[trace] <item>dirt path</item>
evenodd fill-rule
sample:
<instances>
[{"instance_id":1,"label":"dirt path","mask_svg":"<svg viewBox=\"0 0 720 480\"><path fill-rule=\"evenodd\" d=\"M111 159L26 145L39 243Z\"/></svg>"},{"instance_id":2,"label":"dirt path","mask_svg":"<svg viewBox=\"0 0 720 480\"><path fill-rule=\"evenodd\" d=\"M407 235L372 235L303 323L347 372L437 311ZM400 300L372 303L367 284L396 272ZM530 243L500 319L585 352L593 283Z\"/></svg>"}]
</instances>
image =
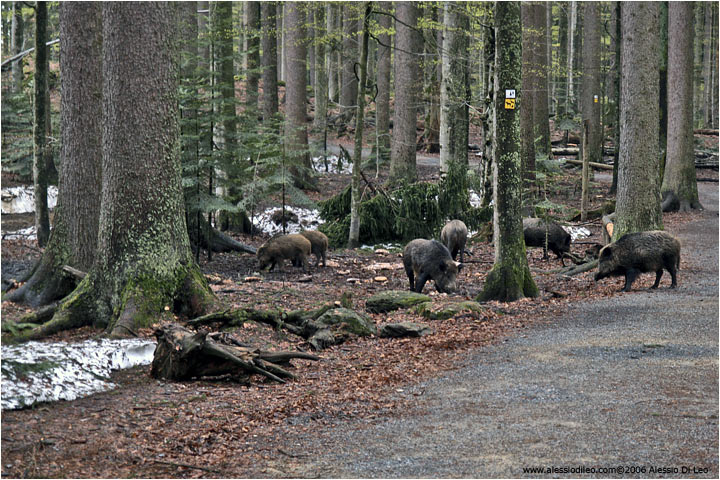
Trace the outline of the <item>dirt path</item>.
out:
<instances>
[{"instance_id":1,"label":"dirt path","mask_svg":"<svg viewBox=\"0 0 720 480\"><path fill-rule=\"evenodd\" d=\"M293 451L312 453L307 459L289 457L274 464L267 474L309 477L572 477L718 477L718 184L700 184L701 200L706 209L675 233L684 244L678 290L668 289L669 279L664 278L659 291L637 291L579 305L564 317L500 344L479 350L463 368L449 375L397 392L397 396L408 404L407 412L398 412L398 417L374 422L346 422L316 437L288 438ZM523 467L563 467L587 469L545 474L523 472Z\"/></svg>"}]
</instances>

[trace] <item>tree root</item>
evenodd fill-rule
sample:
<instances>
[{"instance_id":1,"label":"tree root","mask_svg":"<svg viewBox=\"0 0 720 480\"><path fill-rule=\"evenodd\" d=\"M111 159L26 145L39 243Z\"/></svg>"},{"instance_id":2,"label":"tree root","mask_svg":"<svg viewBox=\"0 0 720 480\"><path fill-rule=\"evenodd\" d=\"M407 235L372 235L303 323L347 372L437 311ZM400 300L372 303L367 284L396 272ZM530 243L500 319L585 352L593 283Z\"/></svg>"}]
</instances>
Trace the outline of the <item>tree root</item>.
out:
<instances>
[{"instance_id":1,"label":"tree root","mask_svg":"<svg viewBox=\"0 0 720 480\"><path fill-rule=\"evenodd\" d=\"M239 370L247 374L258 374L277 382L284 383L287 378L294 379L295 375L276 364L295 358L319 361L319 357L302 352L267 352L243 346L226 334L213 333L215 334L194 333L178 325L170 324L157 329L155 333L158 343L152 365L151 374L154 378L163 378L175 380L183 380L197 377L222 375L235 373Z\"/></svg>"}]
</instances>

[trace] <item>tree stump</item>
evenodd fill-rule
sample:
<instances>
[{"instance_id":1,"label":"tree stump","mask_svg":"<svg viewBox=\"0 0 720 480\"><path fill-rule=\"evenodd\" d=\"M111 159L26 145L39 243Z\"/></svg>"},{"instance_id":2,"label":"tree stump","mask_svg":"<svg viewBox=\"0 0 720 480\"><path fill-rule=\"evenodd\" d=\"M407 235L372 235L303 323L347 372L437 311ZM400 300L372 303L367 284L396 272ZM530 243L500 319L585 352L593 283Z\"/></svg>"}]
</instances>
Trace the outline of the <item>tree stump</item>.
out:
<instances>
[{"instance_id":1,"label":"tree stump","mask_svg":"<svg viewBox=\"0 0 720 480\"><path fill-rule=\"evenodd\" d=\"M244 345L228 334L220 333L194 333L176 324L169 324L156 329L155 334L158 342L151 368L151 377L173 380L185 380L199 377L241 373L262 375L278 382L284 383L286 378L295 379L295 375L279 365L287 366L291 358L298 358L310 360L320 360L316 356L301 352L267 352Z\"/></svg>"}]
</instances>

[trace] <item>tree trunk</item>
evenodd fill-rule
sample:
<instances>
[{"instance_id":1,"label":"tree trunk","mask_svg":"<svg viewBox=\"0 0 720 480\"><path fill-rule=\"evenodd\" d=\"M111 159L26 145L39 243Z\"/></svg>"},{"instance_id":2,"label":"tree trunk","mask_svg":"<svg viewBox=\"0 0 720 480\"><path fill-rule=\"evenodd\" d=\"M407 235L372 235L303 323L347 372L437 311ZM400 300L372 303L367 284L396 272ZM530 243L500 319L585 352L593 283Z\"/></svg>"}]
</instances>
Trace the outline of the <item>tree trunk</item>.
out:
<instances>
[{"instance_id":1,"label":"tree trunk","mask_svg":"<svg viewBox=\"0 0 720 480\"><path fill-rule=\"evenodd\" d=\"M417 24L419 13L417 4L413 2L396 2L396 39L395 62L395 110L392 141L392 150L390 170L388 182L392 186L403 181L412 182L417 180L416 157L417 125L417 104L420 97L419 93L422 83L419 66L418 55L422 49L422 38L417 28Z\"/></svg>"},{"instance_id":2,"label":"tree trunk","mask_svg":"<svg viewBox=\"0 0 720 480\"><path fill-rule=\"evenodd\" d=\"M615 66L613 80L615 94L614 125L613 141L614 145L612 182L609 191L610 194L615 194L617 190L620 143L620 124L621 86L621 45L622 41L621 14L622 2L617 1L614 5L614 17L615 21L611 27L615 33Z\"/></svg>"},{"instance_id":3,"label":"tree trunk","mask_svg":"<svg viewBox=\"0 0 720 480\"><path fill-rule=\"evenodd\" d=\"M363 137L364 110L365 105L364 94L364 87L367 77L367 66L369 31L369 24L372 7L370 2L364 2L365 6L363 20L362 38L358 70L359 78L359 86L356 101L357 109L355 120L356 124L355 129L355 137L353 159L352 190L351 199L351 217L348 242L348 248L357 248L359 244L360 221L359 212L359 206L362 193L361 184L362 151Z\"/></svg>"},{"instance_id":4,"label":"tree trunk","mask_svg":"<svg viewBox=\"0 0 720 480\"><path fill-rule=\"evenodd\" d=\"M337 43L335 38L336 28L337 6L329 2L325 5L326 11L326 30L329 40L326 63L326 70L328 73L328 97L330 101L336 102L338 99L338 81L336 72L337 70L336 58L337 54Z\"/></svg>"},{"instance_id":5,"label":"tree trunk","mask_svg":"<svg viewBox=\"0 0 720 480\"><path fill-rule=\"evenodd\" d=\"M596 163L602 163L602 131L600 123L600 100L601 94L600 81L601 77L600 62L601 45L600 40L600 3L592 1L582 3L584 9L583 30L583 42L582 51L583 61L582 94L581 105L583 122L588 121L588 136L587 140L588 152L588 161Z\"/></svg>"},{"instance_id":6,"label":"tree trunk","mask_svg":"<svg viewBox=\"0 0 720 480\"><path fill-rule=\"evenodd\" d=\"M213 19L213 24L215 43L215 58L218 65L218 87L220 94L220 115L222 119L222 129L223 157L226 164L230 165L235 157L237 148L237 122L235 88L235 72L233 55L232 2L216 2Z\"/></svg>"},{"instance_id":7,"label":"tree trunk","mask_svg":"<svg viewBox=\"0 0 720 480\"><path fill-rule=\"evenodd\" d=\"M387 162L390 158L390 93L391 71L391 38L390 31L392 27L392 18L389 10L381 10L388 14L381 13L377 15L377 20L381 30L378 36L377 63L377 79L376 118L377 152L380 162ZM376 3L377 8L382 8L383 3Z\"/></svg>"},{"instance_id":8,"label":"tree trunk","mask_svg":"<svg viewBox=\"0 0 720 480\"><path fill-rule=\"evenodd\" d=\"M493 160L495 156L493 138L495 115L494 107L495 69L495 32L494 28L489 28L485 30L485 40L483 45L484 59L487 69L486 90L483 97L483 110L481 118L482 120L483 155L479 167L479 175L481 179L482 190L479 194L481 198L481 202L482 206L488 206L493 198L493 179L492 168Z\"/></svg>"},{"instance_id":9,"label":"tree trunk","mask_svg":"<svg viewBox=\"0 0 720 480\"><path fill-rule=\"evenodd\" d=\"M48 80L47 35L47 2L39 0L36 4L36 15L34 92L35 112L33 128L34 137L33 175L35 210L35 224L38 245L43 248L47 243L50 232L47 192L49 181L49 164L50 154L47 136L47 124L50 113L50 105L47 99Z\"/></svg>"},{"instance_id":10,"label":"tree trunk","mask_svg":"<svg viewBox=\"0 0 720 480\"><path fill-rule=\"evenodd\" d=\"M358 28L359 24L358 19L360 13L355 3L346 3L343 7L343 14L342 69L342 78L340 92L340 103L343 109L344 120L349 123L355 113L356 101L358 89L358 80L356 76L355 67L358 57Z\"/></svg>"},{"instance_id":11,"label":"tree trunk","mask_svg":"<svg viewBox=\"0 0 720 480\"><path fill-rule=\"evenodd\" d=\"M32 331L26 338L35 338L63 329L92 324L103 327L114 336L134 334L138 328L179 315L198 316L214 304L215 298L192 258L185 221L181 187L177 114L176 22L173 9L159 3L103 3L103 157L102 162L103 182L97 250L94 266L78 286L61 304L50 322Z\"/></svg>"},{"instance_id":12,"label":"tree trunk","mask_svg":"<svg viewBox=\"0 0 720 480\"><path fill-rule=\"evenodd\" d=\"M519 119L517 109L505 109L505 90L510 89L520 90L521 80L521 65L518 61L522 56L520 2L496 2L496 27L495 136L496 154L494 164L494 226L495 262L478 297L480 301L494 300L512 301L525 297L533 297L539 294L530 272L526 257L521 216L521 191L522 183L521 172Z\"/></svg>"},{"instance_id":13,"label":"tree trunk","mask_svg":"<svg viewBox=\"0 0 720 480\"><path fill-rule=\"evenodd\" d=\"M58 202L53 219L53 230L42 257L29 280L22 287L6 296L8 300L26 303L33 307L46 305L67 295L75 286L75 279L67 276L61 269L66 265L87 272L93 264L96 253L101 184L102 96L101 28L101 4L88 2L66 2L59 5L61 89L61 126L62 144Z\"/></svg>"},{"instance_id":14,"label":"tree trunk","mask_svg":"<svg viewBox=\"0 0 720 480\"><path fill-rule=\"evenodd\" d=\"M17 1L13 3L13 11L11 31L11 49L12 55L16 55L23 51L24 43L24 21L22 13L22 2ZM22 82L24 77L23 68L23 63L22 59L12 63L11 72L12 70L12 91L16 93L20 92L22 88Z\"/></svg>"},{"instance_id":15,"label":"tree trunk","mask_svg":"<svg viewBox=\"0 0 720 480\"><path fill-rule=\"evenodd\" d=\"M307 75L305 25L305 11L307 4L300 2L289 2L284 5L285 14L286 56L286 68L285 139L285 150L287 157L290 161L295 184L301 188L316 188L315 184L311 175L311 163L308 148L308 140L306 118Z\"/></svg>"},{"instance_id":16,"label":"tree trunk","mask_svg":"<svg viewBox=\"0 0 720 480\"><path fill-rule=\"evenodd\" d=\"M539 40L536 22L534 2L521 2L522 40L522 89L519 93L518 98L520 103L519 110L520 131L522 136L521 143L521 170L523 179L530 181L535 179L535 160L536 156L535 147L534 110L538 84L537 79L537 72L535 62L535 51Z\"/></svg>"},{"instance_id":17,"label":"tree trunk","mask_svg":"<svg viewBox=\"0 0 720 480\"><path fill-rule=\"evenodd\" d=\"M713 53L714 37L714 15L712 2L703 3L705 11L704 17L705 21L703 31L704 35L703 48L703 101L702 105L703 117L703 124L704 128L712 128L712 113L711 109L712 93L711 89L712 81L712 74L714 51Z\"/></svg>"},{"instance_id":18,"label":"tree trunk","mask_svg":"<svg viewBox=\"0 0 720 480\"><path fill-rule=\"evenodd\" d=\"M259 2L253 1L244 1L244 14L245 36L248 48L245 53L246 62L246 77L245 100L246 107L252 110L257 109L260 74L259 70L260 66L260 38L258 32L260 29L260 6Z\"/></svg>"},{"instance_id":19,"label":"tree trunk","mask_svg":"<svg viewBox=\"0 0 720 480\"><path fill-rule=\"evenodd\" d=\"M315 105L314 128L323 140L323 153L326 154L327 117L328 101L328 77L326 67L326 45L324 40L327 36L324 5L314 5L315 14L314 19L315 24L316 40L314 44L315 56L315 78L314 87Z\"/></svg>"},{"instance_id":20,"label":"tree trunk","mask_svg":"<svg viewBox=\"0 0 720 480\"><path fill-rule=\"evenodd\" d=\"M468 57L468 45L469 19L462 3L455 2L444 2L443 25L444 39L442 53L442 76L440 97L441 101L440 118L440 165L441 171L447 172L453 162L466 173L468 164L469 108L470 100L470 87Z\"/></svg>"},{"instance_id":21,"label":"tree trunk","mask_svg":"<svg viewBox=\"0 0 720 480\"><path fill-rule=\"evenodd\" d=\"M278 111L278 92L277 83L278 75L277 70L276 25L276 6L275 2L267 2L261 2L262 44L262 83L263 87L262 106L263 122L267 123Z\"/></svg>"},{"instance_id":22,"label":"tree trunk","mask_svg":"<svg viewBox=\"0 0 720 480\"><path fill-rule=\"evenodd\" d=\"M551 149L549 119L548 93L550 55L548 51L547 42L548 35L547 20L548 16L547 10L550 3L538 2L534 6L534 22L538 31L533 62L535 66L535 90L533 112L534 135L537 140L535 148L538 154L552 157Z\"/></svg>"},{"instance_id":23,"label":"tree trunk","mask_svg":"<svg viewBox=\"0 0 720 480\"><path fill-rule=\"evenodd\" d=\"M658 144L659 88L658 54L659 36L659 5L654 2L628 2L622 6L622 97L620 131L620 151L617 199L617 222L612 236L615 241L628 232L662 229L662 215L660 205L660 185Z\"/></svg>"},{"instance_id":24,"label":"tree trunk","mask_svg":"<svg viewBox=\"0 0 720 480\"><path fill-rule=\"evenodd\" d=\"M568 34L568 43L567 64L566 71L567 75L566 88L565 111L568 115L574 111L573 66L574 64L575 48L574 42L577 18L577 2L575 1L570 2Z\"/></svg>"},{"instance_id":25,"label":"tree trunk","mask_svg":"<svg viewBox=\"0 0 720 480\"><path fill-rule=\"evenodd\" d=\"M692 121L693 111L693 93L692 89L693 79L693 4L688 2L674 2L669 5L668 52L668 90L674 93L668 97L668 118L667 157L661 191L663 197L668 194L675 194L679 201L679 210L684 212L696 208L701 208L698 196L694 158L693 131Z\"/></svg>"},{"instance_id":26,"label":"tree trunk","mask_svg":"<svg viewBox=\"0 0 720 480\"><path fill-rule=\"evenodd\" d=\"M668 2L660 2L659 40L660 38L659 49L660 53L659 60L659 137L659 143L658 147L660 151L665 150L667 143L667 130L668 114L667 110L668 102L667 77L668 63Z\"/></svg>"}]
</instances>

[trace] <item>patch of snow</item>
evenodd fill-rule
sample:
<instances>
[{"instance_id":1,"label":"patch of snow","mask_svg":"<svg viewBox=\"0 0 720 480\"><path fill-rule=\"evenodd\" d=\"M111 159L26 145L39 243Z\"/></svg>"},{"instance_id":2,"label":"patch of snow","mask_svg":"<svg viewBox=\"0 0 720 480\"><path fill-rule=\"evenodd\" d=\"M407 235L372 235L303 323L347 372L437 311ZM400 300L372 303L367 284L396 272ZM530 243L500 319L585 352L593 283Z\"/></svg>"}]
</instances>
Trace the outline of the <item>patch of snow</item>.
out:
<instances>
[{"instance_id":1,"label":"patch of snow","mask_svg":"<svg viewBox=\"0 0 720 480\"><path fill-rule=\"evenodd\" d=\"M328 167L328 171L326 171L325 163L323 157L314 157L312 160L314 170L320 173L348 174L352 174L352 163L350 163L345 160L342 164L342 168L338 171L338 161L339 157L336 155L331 155L327 157Z\"/></svg>"},{"instance_id":2,"label":"patch of snow","mask_svg":"<svg viewBox=\"0 0 720 480\"><path fill-rule=\"evenodd\" d=\"M20 239L31 240L37 240L36 230L35 226L31 226L26 228L16 231L5 233L2 234L2 239L7 240L16 240Z\"/></svg>"},{"instance_id":3,"label":"patch of snow","mask_svg":"<svg viewBox=\"0 0 720 480\"><path fill-rule=\"evenodd\" d=\"M12 214L29 213L34 212L34 186L16 186L2 189L0 196L1 204L1 214ZM53 209L57 203L58 189L54 186L48 186L48 208Z\"/></svg>"},{"instance_id":4,"label":"patch of snow","mask_svg":"<svg viewBox=\"0 0 720 480\"><path fill-rule=\"evenodd\" d=\"M572 242L577 240L582 239L589 237L591 233L588 229L584 227L568 226L563 226L566 232L568 232L571 236Z\"/></svg>"},{"instance_id":5,"label":"patch of snow","mask_svg":"<svg viewBox=\"0 0 720 480\"><path fill-rule=\"evenodd\" d=\"M480 196L474 191L473 190L469 190L469 197L470 205L475 208L481 207L482 204Z\"/></svg>"},{"instance_id":6,"label":"patch of snow","mask_svg":"<svg viewBox=\"0 0 720 480\"><path fill-rule=\"evenodd\" d=\"M324 223L317 209L309 209L290 206L286 206L286 215L293 212L298 218L298 222L288 221L285 230L286 234L295 233L305 230L314 230L320 225ZM282 224L276 224L271 217L276 212L283 210L278 207L271 207L262 212L253 219L253 224L261 231L271 235L282 234Z\"/></svg>"},{"instance_id":7,"label":"patch of snow","mask_svg":"<svg viewBox=\"0 0 720 480\"><path fill-rule=\"evenodd\" d=\"M115 388L109 377L112 371L151 363L156 345L154 341L139 339L129 339L115 340L103 339L72 343L61 342L55 343L30 342L20 345L2 346L2 398L1 403L3 409L17 409L30 406L37 402L64 400L71 400Z\"/></svg>"},{"instance_id":8,"label":"patch of snow","mask_svg":"<svg viewBox=\"0 0 720 480\"><path fill-rule=\"evenodd\" d=\"M362 250L369 250L373 251L380 249L389 250L396 249L401 249L404 247L400 244L396 243L387 243L383 244L369 245L363 245L359 248Z\"/></svg>"}]
</instances>

